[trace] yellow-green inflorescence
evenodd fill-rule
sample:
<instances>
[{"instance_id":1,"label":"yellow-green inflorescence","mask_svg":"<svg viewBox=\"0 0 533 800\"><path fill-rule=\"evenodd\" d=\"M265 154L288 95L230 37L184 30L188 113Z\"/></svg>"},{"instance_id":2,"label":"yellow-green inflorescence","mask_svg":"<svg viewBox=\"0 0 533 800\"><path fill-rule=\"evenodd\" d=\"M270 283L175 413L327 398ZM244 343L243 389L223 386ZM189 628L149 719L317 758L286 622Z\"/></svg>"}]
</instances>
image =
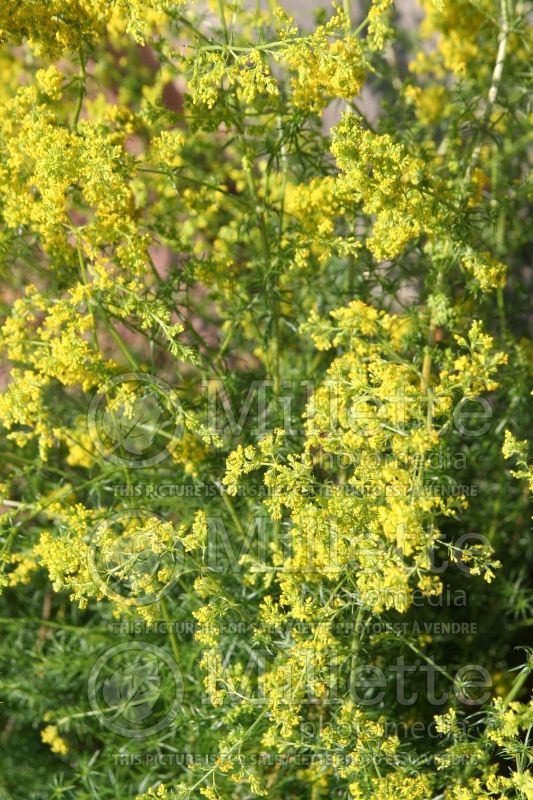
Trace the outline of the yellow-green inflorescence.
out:
<instances>
[{"instance_id":1,"label":"yellow-green inflorescence","mask_svg":"<svg viewBox=\"0 0 533 800\"><path fill-rule=\"evenodd\" d=\"M324 4L314 17L308 4L249 3L238 0L4 0L0 9L0 308L1 596L5 771L0 773L0 797L164 798L341 798L389 800L532 800L531 705L527 694L532 664L526 636L531 627L530 456L532 348L528 304L531 116L527 102L531 31L523 2L422 0L415 10L384 0ZM126 651L126 667L112 660Z\"/></svg>"}]
</instances>

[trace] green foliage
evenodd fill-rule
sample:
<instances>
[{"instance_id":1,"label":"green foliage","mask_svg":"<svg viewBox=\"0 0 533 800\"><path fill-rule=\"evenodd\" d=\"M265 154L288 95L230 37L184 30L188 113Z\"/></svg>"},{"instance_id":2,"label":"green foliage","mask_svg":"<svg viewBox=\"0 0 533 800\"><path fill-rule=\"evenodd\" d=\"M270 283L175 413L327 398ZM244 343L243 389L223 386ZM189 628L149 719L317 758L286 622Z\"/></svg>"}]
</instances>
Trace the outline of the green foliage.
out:
<instances>
[{"instance_id":1,"label":"green foliage","mask_svg":"<svg viewBox=\"0 0 533 800\"><path fill-rule=\"evenodd\" d=\"M403 5L374 0L357 15L349 0L317 13L314 28L299 27L281 4L170 0L6 0L0 10L0 228L2 392L1 396L1 715L0 799L253 798L419 800L532 799L532 705L528 692L533 665L528 433L531 427L530 255L530 30L524 3L505 0L422 0L417 24L406 25Z\"/></svg>"}]
</instances>

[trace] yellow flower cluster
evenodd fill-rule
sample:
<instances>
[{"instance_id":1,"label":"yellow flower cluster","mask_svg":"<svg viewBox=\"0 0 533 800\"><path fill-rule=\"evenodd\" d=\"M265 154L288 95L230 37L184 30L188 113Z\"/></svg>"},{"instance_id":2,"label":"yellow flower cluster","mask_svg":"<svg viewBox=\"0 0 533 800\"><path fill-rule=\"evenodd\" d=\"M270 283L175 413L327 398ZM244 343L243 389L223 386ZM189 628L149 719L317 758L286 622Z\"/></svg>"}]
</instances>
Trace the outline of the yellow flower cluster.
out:
<instances>
[{"instance_id":1,"label":"yellow flower cluster","mask_svg":"<svg viewBox=\"0 0 533 800\"><path fill-rule=\"evenodd\" d=\"M168 800L173 797L175 797L175 795L165 784L161 783L155 789L153 788L148 789L147 791L137 795L135 800Z\"/></svg>"},{"instance_id":2,"label":"yellow flower cluster","mask_svg":"<svg viewBox=\"0 0 533 800\"><path fill-rule=\"evenodd\" d=\"M406 772L398 771L379 778L372 779L369 786L362 791L357 783L350 784L351 796L356 800L363 800L370 796L376 800L425 800L430 794L430 778L425 775L411 776ZM371 796L366 792L371 791Z\"/></svg>"},{"instance_id":3,"label":"yellow flower cluster","mask_svg":"<svg viewBox=\"0 0 533 800\"><path fill-rule=\"evenodd\" d=\"M15 565L14 569L9 572L7 576L7 585L12 587L21 584L25 584L29 582L35 570L38 569L38 564L35 558L21 553L12 553L7 558L8 564Z\"/></svg>"},{"instance_id":4,"label":"yellow flower cluster","mask_svg":"<svg viewBox=\"0 0 533 800\"><path fill-rule=\"evenodd\" d=\"M84 38L90 36L103 26L109 12L105 5L92 3L88 0L69 0L65 2L40 0L36 2L12 0L6 0L0 11L0 35L3 40L11 40L18 44L27 39L37 53L41 53L54 58L64 50L77 50Z\"/></svg>"},{"instance_id":5,"label":"yellow flower cluster","mask_svg":"<svg viewBox=\"0 0 533 800\"><path fill-rule=\"evenodd\" d=\"M495 288L501 288L505 285L507 269L506 265L497 261L488 253L470 253L466 252L463 258L463 264L466 270L472 273L478 282L480 287L484 291L489 291Z\"/></svg>"},{"instance_id":6,"label":"yellow flower cluster","mask_svg":"<svg viewBox=\"0 0 533 800\"><path fill-rule=\"evenodd\" d=\"M105 597L116 605L117 611L125 613L130 606L149 622L157 618L158 602L162 593L179 573L183 554L205 549L207 538L207 524L204 511L198 511L189 532L186 526L175 527L172 523L155 516L138 515L135 511L108 512L108 521L103 511L90 510L78 503L71 507L54 502L45 512L54 524L54 530L41 533L39 541L33 548L32 559L46 568L55 591L70 590L70 598L84 608L91 598L100 599ZM33 569L37 566L34 562L25 569Z\"/></svg>"},{"instance_id":7,"label":"yellow flower cluster","mask_svg":"<svg viewBox=\"0 0 533 800\"><path fill-rule=\"evenodd\" d=\"M89 0L5 0L0 11L0 40L8 40L19 44L26 39L36 52L52 58L56 57L66 50L78 50L83 43L96 37L103 37L107 23L113 28L114 20L126 19L126 29L133 34L138 41L143 42L143 34L154 13L160 15L174 6L183 4L186 0L149 0L145 3L138 0L114 0L104 3L95 3Z\"/></svg>"},{"instance_id":8,"label":"yellow flower cluster","mask_svg":"<svg viewBox=\"0 0 533 800\"><path fill-rule=\"evenodd\" d=\"M421 28L424 37L429 39L438 34L437 44L441 70L449 71L453 74L460 75L464 74L473 63L477 69L487 70L487 62L482 59L476 39L478 33L485 20L485 15L490 14L493 8L489 0L482 0L474 5L464 0L457 0L452 3L437 3L432 0L422 0L421 4L426 13Z\"/></svg>"},{"instance_id":9,"label":"yellow flower cluster","mask_svg":"<svg viewBox=\"0 0 533 800\"><path fill-rule=\"evenodd\" d=\"M2 145L0 164L2 215L8 228L27 230L40 236L45 250L56 259L72 262L77 247L82 247L90 258L106 263L110 256L104 257L104 248L113 247L118 261L126 273L143 274L146 268L146 238L139 232L135 217L135 201L131 183L135 164L121 144L115 144L99 123L82 121L70 132L42 99L36 86L22 88L9 103L0 121L0 141ZM74 228L72 215L81 213L90 218L80 231ZM54 92L57 88L58 76L52 76ZM49 75L46 91L51 91Z\"/></svg>"},{"instance_id":10,"label":"yellow flower cluster","mask_svg":"<svg viewBox=\"0 0 533 800\"><path fill-rule=\"evenodd\" d=\"M408 338L392 316L357 301L332 313L332 323L312 315L303 328L321 349L343 346L347 350L332 361L325 383L316 390L307 408L305 453L289 456L284 464L276 456L281 434L261 440L259 447L240 447L229 456L224 481L230 494L234 494L242 477L260 467L268 466L264 480L271 493L264 502L275 519L281 519L284 507L291 511L291 552L275 559L282 602L297 619L310 620L317 610L310 596L302 603L300 584L317 585L325 579L336 581L351 567L361 600L376 613L391 607L403 612L410 606L413 579L425 595L440 593L439 579L428 574L430 550L439 537L434 517L453 515L467 500L428 490L424 477L433 452L438 451L440 429L448 425L454 395L475 396L496 386L493 376L506 357L494 351L491 337L483 333L478 323L473 324L467 340L457 336L459 345L469 352L452 358L453 369L441 368L428 393L421 388L421 373L409 357ZM315 466L331 459L346 463L345 483L326 483L326 496L316 496ZM471 553L473 573L492 577L490 553Z\"/></svg>"},{"instance_id":11,"label":"yellow flower cluster","mask_svg":"<svg viewBox=\"0 0 533 800\"><path fill-rule=\"evenodd\" d=\"M392 36L393 32L391 24L392 20L393 0L372 0L367 19L368 19L367 43L371 50L379 51L383 49L386 41Z\"/></svg>"},{"instance_id":12,"label":"yellow flower cluster","mask_svg":"<svg viewBox=\"0 0 533 800\"><path fill-rule=\"evenodd\" d=\"M44 743L49 745L52 752L62 755L67 755L69 751L68 743L59 734L57 726L53 725L47 725L41 732L41 738Z\"/></svg>"},{"instance_id":13,"label":"yellow flower cluster","mask_svg":"<svg viewBox=\"0 0 533 800\"><path fill-rule=\"evenodd\" d=\"M48 508L48 513L58 526L59 534L48 531L41 533L39 541L33 548L33 553L39 561L48 571L54 590L58 592L66 588L70 591L70 598L78 602L81 607L86 607L89 597L104 597L103 593L95 584L91 574L90 563L91 552L89 542L91 528L95 521L95 514L79 504L72 507L64 507L58 504L53 504Z\"/></svg>"},{"instance_id":14,"label":"yellow flower cluster","mask_svg":"<svg viewBox=\"0 0 533 800\"><path fill-rule=\"evenodd\" d=\"M287 184L285 195L285 210L298 224L291 233L293 240L292 242L288 233L283 243L287 248L292 247L294 251L293 260L294 268L308 268L315 258L319 265L324 265L335 255L343 256L354 255L360 247L360 242L353 236L339 234L339 223L346 211L344 198L334 178L329 176L324 178L314 178L307 183Z\"/></svg>"},{"instance_id":15,"label":"yellow flower cluster","mask_svg":"<svg viewBox=\"0 0 533 800\"><path fill-rule=\"evenodd\" d=\"M333 99L353 99L358 94L365 79L367 69L359 39L353 35L340 33L345 31L346 21L342 14L337 14L325 25L319 27L308 37L287 45L282 54L283 61L296 73L292 80L293 98L294 105L306 109L319 112Z\"/></svg>"},{"instance_id":16,"label":"yellow flower cluster","mask_svg":"<svg viewBox=\"0 0 533 800\"><path fill-rule=\"evenodd\" d=\"M444 181L430 171L426 160L409 152L405 145L395 142L389 134L378 135L363 127L361 120L354 114L346 114L333 132L332 151L341 173L336 180L336 189L346 208L359 205L372 221L371 235L366 238L365 244L377 260L390 260L401 254L409 242L422 236L426 237L426 251L434 257L448 260L458 257L467 273L471 274L480 288L485 291L504 287L507 268L488 253L478 251L466 243L450 235L449 228L451 222L450 211L453 201ZM473 177L474 184L484 174L478 169ZM411 87L411 96L418 97L422 90Z\"/></svg>"},{"instance_id":17,"label":"yellow flower cluster","mask_svg":"<svg viewBox=\"0 0 533 800\"><path fill-rule=\"evenodd\" d=\"M28 286L24 297L14 301L11 314L4 323L0 338L0 347L12 362L25 365L13 369L7 390L0 397L0 418L5 428L14 431L8 435L22 446L26 440L38 438L42 458L46 458L46 452L60 434L50 422L44 394L47 388L54 380L66 386L80 385L86 391L102 382L112 362L105 362L101 352L93 350L84 336L92 325L92 317L81 310L89 297L89 289L81 283L68 300L58 300L47 306L47 302L34 286ZM39 341L41 346L35 347L35 341Z\"/></svg>"},{"instance_id":18,"label":"yellow flower cluster","mask_svg":"<svg viewBox=\"0 0 533 800\"><path fill-rule=\"evenodd\" d=\"M400 253L408 241L435 227L436 221L432 203L422 190L424 183L428 180L424 164L421 160L410 155L404 146L394 142L389 134L377 135L365 129L355 115L345 114L340 124L335 128L332 143L332 152L342 173L338 180L341 191L351 202L361 204L365 213L375 216L372 235L368 238L366 244L376 258L380 260L392 258Z\"/></svg>"},{"instance_id":19,"label":"yellow flower cluster","mask_svg":"<svg viewBox=\"0 0 533 800\"><path fill-rule=\"evenodd\" d=\"M423 88L419 86L411 85L405 88L404 96L414 107L417 118L424 125L431 125L438 122L445 117L448 110L449 110L450 96L449 90L444 86L440 85L432 85Z\"/></svg>"},{"instance_id":20,"label":"yellow flower cluster","mask_svg":"<svg viewBox=\"0 0 533 800\"><path fill-rule=\"evenodd\" d=\"M528 444L527 440L519 440L508 430L506 430L502 450L504 457L509 460L513 459L516 462L518 469L512 470L512 474L518 478L528 480L529 488L533 490L533 466L528 463Z\"/></svg>"},{"instance_id":21,"label":"yellow flower cluster","mask_svg":"<svg viewBox=\"0 0 533 800\"><path fill-rule=\"evenodd\" d=\"M516 796L516 788L522 792L522 796L530 800L531 796L532 782L530 776L524 773L513 772L510 777L492 774L485 780L478 778L469 778L464 785L459 785L447 788L444 794L445 800L486 800L490 798Z\"/></svg>"},{"instance_id":22,"label":"yellow flower cluster","mask_svg":"<svg viewBox=\"0 0 533 800\"><path fill-rule=\"evenodd\" d=\"M494 717L492 724L487 733L488 738L501 747L512 744L513 739L517 739L520 733L530 728L533 724L533 698L528 705L515 701L511 702L506 706L502 698L496 698L493 702Z\"/></svg>"},{"instance_id":23,"label":"yellow flower cluster","mask_svg":"<svg viewBox=\"0 0 533 800\"><path fill-rule=\"evenodd\" d=\"M192 71L188 84L194 104L202 104L211 109L223 94L234 87L240 100L246 104L252 103L256 98L264 96L275 96L279 93L277 83L271 73L269 65L262 51L258 49L251 49L245 55L234 58L232 62L228 62L227 56L223 53L215 52L202 53L200 57L195 57L192 61Z\"/></svg>"}]
</instances>

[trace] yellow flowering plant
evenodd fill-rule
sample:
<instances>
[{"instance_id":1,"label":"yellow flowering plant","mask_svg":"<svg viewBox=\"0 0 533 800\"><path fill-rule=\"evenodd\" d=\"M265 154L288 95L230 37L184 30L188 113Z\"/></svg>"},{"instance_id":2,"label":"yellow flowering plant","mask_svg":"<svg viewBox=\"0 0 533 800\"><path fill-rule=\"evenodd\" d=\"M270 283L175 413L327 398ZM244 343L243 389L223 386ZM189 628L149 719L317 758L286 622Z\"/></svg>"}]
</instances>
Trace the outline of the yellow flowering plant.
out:
<instances>
[{"instance_id":1,"label":"yellow flowering plant","mask_svg":"<svg viewBox=\"0 0 533 800\"><path fill-rule=\"evenodd\" d=\"M2 676L0 798L229 800L235 798L462 800L533 798L532 595L529 504L532 350L530 289L531 29L523 0L397 0L311 4L233 0L5 0L0 11L0 98L1 438L0 601Z\"/></svg>"}]
</instances>

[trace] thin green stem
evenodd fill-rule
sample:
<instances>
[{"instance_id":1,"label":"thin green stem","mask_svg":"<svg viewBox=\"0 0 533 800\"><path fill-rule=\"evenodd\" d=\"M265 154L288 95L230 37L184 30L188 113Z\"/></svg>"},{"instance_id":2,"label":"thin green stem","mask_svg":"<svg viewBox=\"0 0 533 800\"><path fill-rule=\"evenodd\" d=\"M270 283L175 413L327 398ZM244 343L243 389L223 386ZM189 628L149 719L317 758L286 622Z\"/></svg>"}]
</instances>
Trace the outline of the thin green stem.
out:
<instances>
[{"instance_id":1,"label":"thin green stem","mask_svg":"<svg viewBox=\"0 0 533 800\"><path fill-rule=\"evenodd\" d=\"M219 12L221 20L223 27L225 43L229 43L229 34L226 20L225 11L225 4L224 0L218 0L218 4Z\"/></svg>"},{"instance_id":2,"label":"thin green stem","mask_svg":"<svg viewBox=\"0 0 533 800\"><path fill-rule=\"evenodd\" d=\"M175 662L179 664L180 658L179 648L175 632L173 628L173 622L168 607L167 602L165 597L161 597L159 601L160 606L164 619L167 624L167 632Z\"/></svg>"},{"instance_id":3,"label":"thin green stem","mask_svg":"<svg viewBox=\"0 0 533 800\"><path fill-rule=\"evenodd\" d=\"M87 75L85 58L81 48L79 52L80 64L79 86L77 103L75 109L73 121L73 127L75 132L78 133L78 124L85 96Z\"/></svg>"},{"instance_id":4,"label":"thin green stem","mask_svg":"<svg viewBox=\"0 0 533 800\"><path fill-rule=\"evenodd\" d=\"M117 332L104 310L104 316L107 328L111 336L128 362L133 369L137 370L139 369L139 365L135 357L126 344Z\"/></svg>"},{"instance_id":5,"label":"thin green stem","mask_svg":"<svg viewBox=\"0 0 533 800\"><path fill-rule=\"evenodd\" d=\"M503 700L503 706L506 707L517 697L527 680L531 672L531 667L526 664L518 674L509 691Z\"/></svg>"},{"instance_id":6,"label":"thin green stem","mask_svg":"<svg viewBox=\"0 0 533 800\"><path fill-rule=\"evenodd\" d=\"M61 630L65 630L85 636L85 635L107 637L109 633L105 630L92 628L85 625L78 626L70 624L56 622L52 620L39 617L0 617L0 624L7 625L19 626L23 623L32 623L36 625Z\"/></svg>"},{"instance_id":7,"label":"thin green stem","mask_svg":"<svg viewBox=\"0 0 533 800\"><path fill-rule=\"evenodd\" d=\"M350 665L349 688L350 697L353 699L355 696L355 687L357 657L360 647L364 628L358 635L358 631L365 613L363 606L361 606L358 610L355 623L355 633L352 642L350 652Z\"/></svg>"},{"instance_id":8,"label":"thin green stem","mask_svg":"<svg viewBox=\"0 0 533 800\"><path fill-rule=\"evenodd\" d=\"M412 651L420 657L422 658L436 670L444 676L453 683L455 683L455 679L449 672L439 665L432 659L420 650L414 645L407 641L405 642Z\"/></svg>"},{"instance_id":9,"label":"thin green stem","mask_svg":"<svg viewBox=\"0 0 533 800\"><path fill-rule=\"evenodd\" d=\"M90 287L90 283L88 278L88 274L81 246L81 242L79 237L76 232L76 246L81 276L84 284L88 287ZM99 347L97 331L97 325L92 302L90 300L89 305L92 321L92 334L93 346L96 351L99 351Z\"/></svg>"},{"instance_id":10,"label":"thin green stem","mask_svg":"<svg viewBox=\"0 0 533 800\"><path fill-rule=\"evenodd\" d=\"M343 0L343 8L346 18L346 25L347 33L351 32L352 23L351 10L351 0Z\"/></svg>"},{"instance_id":11,"label":"thin green stem","mask_svg":"<svg viewBox=\"0 0 533 800\"><path fill-rule=\"evenodd\" d=\"M230 497L228 495L224 490L221 495L224 503L239 533L244 537L247 535L242 524L238 517Z\"/></svg>"}]
</instances>

